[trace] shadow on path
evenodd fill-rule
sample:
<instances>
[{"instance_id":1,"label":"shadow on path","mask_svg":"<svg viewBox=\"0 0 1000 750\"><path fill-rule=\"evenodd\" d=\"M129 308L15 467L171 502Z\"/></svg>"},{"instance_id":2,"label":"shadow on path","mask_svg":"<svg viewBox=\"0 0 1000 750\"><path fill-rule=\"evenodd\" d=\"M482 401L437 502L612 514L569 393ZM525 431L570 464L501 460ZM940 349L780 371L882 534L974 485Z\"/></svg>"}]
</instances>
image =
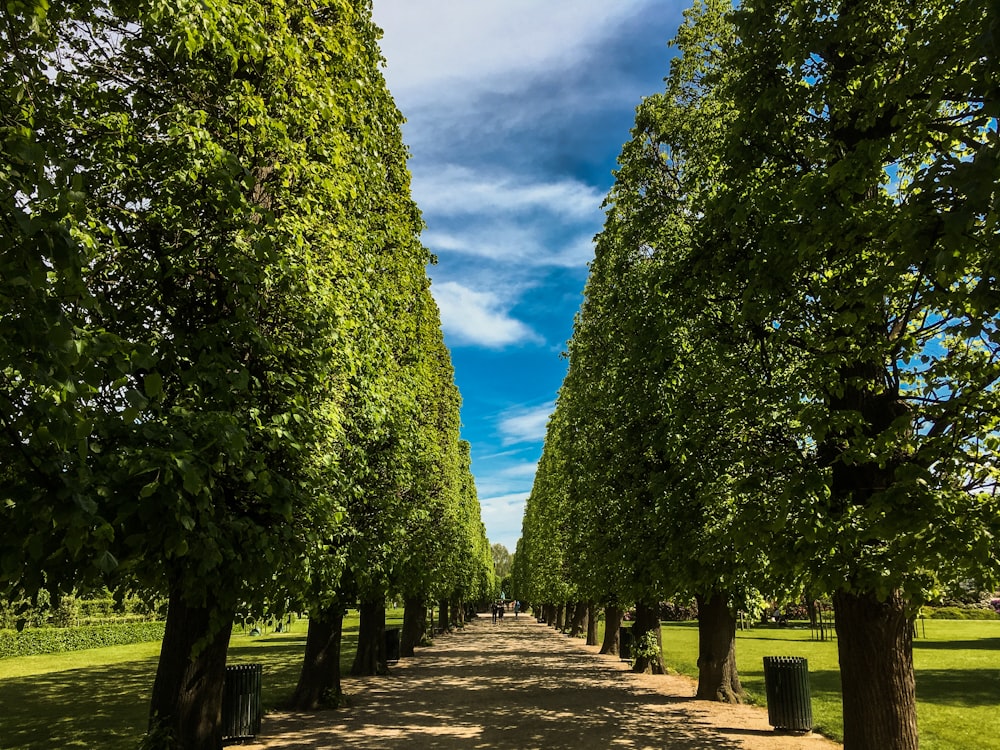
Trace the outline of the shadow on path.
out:
<instances>
[{"instance_id":1,"label":"shadow on path","mask_svg":"<svg viewBox=\"0 0 1000 750\"><path fill-rule=\"evenodd\" d=\"M589 652L576 642L526 617L495 624L484 618L471 622L463 631L438 637L434 645L403 661L387 677L345 679L344 688L351 698L348 708L311 714L273 714L266 716L262 736L252 748L316 749L363 748L383 750L396 747L460 749L507 748L545 748L549 750L596 748L675 748L679 750L724 750L746 747L747 736L766 735L769 743L773 738L766 724L748 727L743 724L728 730L710 725L691 696L690 682L681 678L683 687L672 694L649 686L672 678L634 676L618 660ZM800 747L794 742L754 747ZM802 747L815 747L806 737Z\"/></svg>"}]
</instances>

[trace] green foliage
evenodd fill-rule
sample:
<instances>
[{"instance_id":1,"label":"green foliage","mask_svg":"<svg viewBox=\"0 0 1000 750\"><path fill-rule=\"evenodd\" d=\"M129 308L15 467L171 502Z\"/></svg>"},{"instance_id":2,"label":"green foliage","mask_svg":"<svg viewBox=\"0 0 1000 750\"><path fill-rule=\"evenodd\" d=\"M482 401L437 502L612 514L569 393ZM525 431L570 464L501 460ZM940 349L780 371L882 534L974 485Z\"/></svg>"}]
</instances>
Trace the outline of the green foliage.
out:
<instances>
[{"instance_id":1,"label":"green foliage","mask_svg":"<svg viewBox=\"0 0 1000 750\"><path fill-rule=\"evenodd\" d=\"M165 626L164 622L139 622L127 624L99 625L73 627L31 628L20 632L9 630L0 630L0 658L56 653L112 646L118 646L162 640Z\"/></svg>"},{"instance_id":2,"label":"green foliage","mask_svg":"<svg viewBox=\"0 0 1000 750\"><path fill-rule=\"evenodd\" d=\"M954 606L938 607L925 606L920 609L921 616L931 619L958 620L996 620L1000 619L1000 613L990 609L970 607L958 607Z\"/></svg>"}]
</instances>

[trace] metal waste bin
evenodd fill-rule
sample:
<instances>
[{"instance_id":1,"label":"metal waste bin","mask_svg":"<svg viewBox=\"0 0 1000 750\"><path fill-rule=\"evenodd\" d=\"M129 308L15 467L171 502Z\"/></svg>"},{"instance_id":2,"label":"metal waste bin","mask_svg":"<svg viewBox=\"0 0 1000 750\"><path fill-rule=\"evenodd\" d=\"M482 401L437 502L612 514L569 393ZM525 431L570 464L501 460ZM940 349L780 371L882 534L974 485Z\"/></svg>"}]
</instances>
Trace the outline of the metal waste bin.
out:
<instances>
[{"instance_id":1,"label":"metal waste bin","mask_svg":"<svg viewBox=\"0 0 1000 750\"><path fill-rule=\"evenodd\" d=\"M633 637L631 628L619 627L619 656L621 661L631 661L631 654Z\"/></svg>"},{"instance_id":2,"label":"metal waste bin","mask_svg":"<svg viewBox=\"0 0 1000 750\"><path fill-rule=\"evenodd\" d=\"M252 739L260 732L262 715L261 698L262 664L240 664L226 667L222 711L222 733L224 741Z\"/></svg>"},{"instance_id":3,"label":"metal waste bin","mask_svg":"<svg viewBox=\"0 0 1000 750\"><path fill-rule=\"evenodd\" d=\"M400 637L401 631L397 628L388 628L384 630L385 638L385 644L386 662L389 664L397 664L400 658Z\"/></svg>"},{"instance_id":4,"label":"metal waste bin","mask_svg":"<svg viewBox=\"0 0 1000 750\"><path fill-rule=\"evenodd\" d=\"M763 657L764 674L769 723L777 730L797 732L809 732L812 728L811 696L808 675L808 660L803 657L778 657Z\"/></svg>"}]
</instances>

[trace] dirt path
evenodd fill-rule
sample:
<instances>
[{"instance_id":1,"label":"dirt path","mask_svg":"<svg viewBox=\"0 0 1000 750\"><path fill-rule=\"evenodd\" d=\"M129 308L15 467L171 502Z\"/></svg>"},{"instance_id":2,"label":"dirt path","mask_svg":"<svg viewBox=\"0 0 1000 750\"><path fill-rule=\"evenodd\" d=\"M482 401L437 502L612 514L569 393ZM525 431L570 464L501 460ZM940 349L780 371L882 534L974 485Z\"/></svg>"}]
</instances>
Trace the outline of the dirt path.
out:
<instances>
[{"instance_id":1,"label":"dirt path","mask_svg":"<svg viewBox=\"0 0 1000 750\"><path fill-rule=\"evenodd\" d=\"M516 620L510 614L495 626L487 616L471 622L463 631L437 637L434 645L399 663L386 678L345 678L344 689L352 698L349 708L312 714L271 714L265 717L263 731L256 744L243 747L324 750L338 748L437 748L461 750L493 748L543 748L547 750L600 748L693 750L748 748L752 750L831 750L840 746L815 734L801 737L775 735L768 724L765 708L727 706L693 699L695 683L684 677L633 675L617 657L602 656L578 639L570 639L524 615Z\"/></svg>"}]
</instances>

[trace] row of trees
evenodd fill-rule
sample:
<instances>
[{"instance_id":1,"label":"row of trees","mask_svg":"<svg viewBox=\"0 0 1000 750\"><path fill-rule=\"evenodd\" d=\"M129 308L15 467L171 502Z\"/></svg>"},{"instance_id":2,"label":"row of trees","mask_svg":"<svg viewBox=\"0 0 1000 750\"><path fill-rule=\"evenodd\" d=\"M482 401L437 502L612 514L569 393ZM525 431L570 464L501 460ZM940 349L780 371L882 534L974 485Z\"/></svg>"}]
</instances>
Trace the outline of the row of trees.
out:
<instances>
[{"instance_id":1,"label":"row of trees","mask_svg":"<svg viewBox=\"0 0 1000 750\"><path fill-rule=\"evenodd\" d=\"M459 399L425 269L429 256L418 240L422 220L410 196L400 116L386 88L369 0L176 3L157 0L96 0L67 4L20 0L0 10L0 431L0 595L10 599L103 585L169 599L166 633L152 696L150 737L170 747L217 748L224 665L234 612L310 611L307 655L295 702L305 708L338 695L340 621L347 603L361 602L363 623L356 670L377 670L385 596L405 596L410 647L422 629L424 602L484 595L493 588L491 557L470 472L468 445L459 441Z\"/></svg>"},{"instance_id":2,"label":"row of trees","mask_svg":"<svg viewBox=\"0 0 1000 750\"><path fill-rule=\"evenodd\" d=\"M631 140L624 146L569 352L569 367L549 428L514 565L517 594L536 602L597 601L606 605L611 629L618 606L635 603L638 631L656 630L655 603L679 595L698 599L700 624L698 697L737 701L742 695L735 663L733 611L765 598L830 595L836 611L847 748L917 748L911 633L914 610L952 581L968 578L995 586L999 570L1000 501L997 491L1000 408L1000 217L996 7L985 1L907 0L744 0L737 9L720 0L699 0L685 18L665 91L642 101ZM636 667L662 669L656 657Z\"/></svg>"}]
</instances>

